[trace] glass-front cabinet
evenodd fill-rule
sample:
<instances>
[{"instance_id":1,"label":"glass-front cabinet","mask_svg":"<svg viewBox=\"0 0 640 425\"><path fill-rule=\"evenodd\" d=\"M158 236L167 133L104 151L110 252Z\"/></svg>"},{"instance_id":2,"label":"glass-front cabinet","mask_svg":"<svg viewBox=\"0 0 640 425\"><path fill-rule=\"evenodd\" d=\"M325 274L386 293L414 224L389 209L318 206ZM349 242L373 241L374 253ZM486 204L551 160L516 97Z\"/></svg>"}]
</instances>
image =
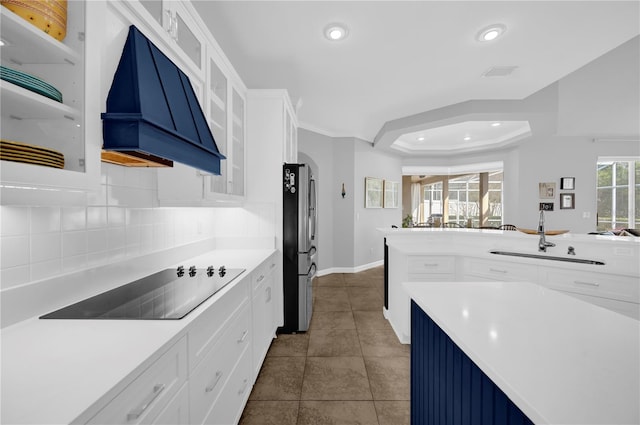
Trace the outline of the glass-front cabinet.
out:
<instances>
[{"instance_id":1,"label":"glass-front cabinet","mask_svg":"<svg viewBox=\"0 0 640 425\"><path fill-rule=\"evenodd\" d=\"M71 189L90 190L98 187L100 174L99 153L101 138L99 111L100 51L86 46L95 46L102 41L102 24L99 18L105 8L103 3L72 1L61 14L65 19L38 27L39 20L30 21L28 13L18 3L0 8L1 23L0 34L3 44L0 49L2 66L0 83L1 113L0 137L3 142L0 150L2 204L27 202L30 193L41 201L47 197L41 194L45 189L49 192Z\"/></svg>"},{"instance_id":2,"label":"glass-front cabinet","mask_svg":"<svg viewBox=\"0 0 640 425\"><path fill-rule=\"evenodd\" d=\"M160 34L174 51L191 69L199 78L204 78L205 68L205 50L206 40L204 35L200 31L186 4L175 0L141 0L137 2L130 2L130 6L152 27Z\"/></svg>"},{"instance_id":3,"label":"glass-front cabinet","mask_svg":"<svg viewBox=\"0 0 640 425\"><path fill-rule=\"evenodd\" d=\"M245 146L245 100L234 88L232 101L233 105L233 131L231 141L232 152L231 161L232 171L231 188L230 193L239 196L244 196L244 180Z\"/></svg>"}]
</instances>

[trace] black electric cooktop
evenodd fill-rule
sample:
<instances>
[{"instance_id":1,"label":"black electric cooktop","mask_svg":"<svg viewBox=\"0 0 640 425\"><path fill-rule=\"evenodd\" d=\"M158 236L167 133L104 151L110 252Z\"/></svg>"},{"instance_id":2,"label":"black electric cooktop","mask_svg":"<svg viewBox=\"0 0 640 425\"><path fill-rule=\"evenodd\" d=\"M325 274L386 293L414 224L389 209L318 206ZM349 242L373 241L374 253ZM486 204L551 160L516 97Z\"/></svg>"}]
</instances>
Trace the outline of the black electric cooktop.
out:
<instances>
[{"instance_id":1,"label":"black electric cooktop","mask_svg":"<svg viewBox=\"0 0 640 425\"><path fill-rule=\"evenodd\" d=\"M144 319L181 319L240 275L245 269L227 269L223 266L216 270L212 267L205 269L197 269L193 267L186 270L182 267L164 270L149 276L81 301L40 317L42 319L123 319L127 320Z\"/></svg>"}]
</instances>

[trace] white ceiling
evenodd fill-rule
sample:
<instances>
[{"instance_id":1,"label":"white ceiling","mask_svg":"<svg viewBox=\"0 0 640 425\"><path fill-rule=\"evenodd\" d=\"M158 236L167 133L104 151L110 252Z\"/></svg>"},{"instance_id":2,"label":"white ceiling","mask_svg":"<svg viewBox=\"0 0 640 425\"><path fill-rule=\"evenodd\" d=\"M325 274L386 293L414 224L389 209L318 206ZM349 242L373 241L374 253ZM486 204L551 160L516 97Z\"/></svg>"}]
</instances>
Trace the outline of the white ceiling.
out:
<instances>
[{"instance_id":1,"label":"white ceiling","mask_svg":"<svg viewBox=\"0 0 640 425\"><path fill-rule=\"evenodd\" d=\"M332 136L357 137L372 142L387 121L474 99L522 99L556 81L640 33L640 1L342 1L216 1L194 0L195 7L249 88L287 88L295 105L299 104L298 117L302 127ZM416 134L402 135L394 146L405 152L440 152L501 146L512 132L522 132L524 123L510 123L463 144L459 141L460 135L491 122L461 122L454 125L428 130L438 144L431 147L415 143ZM491 43L475 41L476 32L493 23L504 23L508 29L502 37ZM349 29L349 36L341 42L331 42L324 38L323 29L332 22L344 23ZM493 66L516 66L515 72L505 77L482 77Z\"/></svg>"}]
</instances>

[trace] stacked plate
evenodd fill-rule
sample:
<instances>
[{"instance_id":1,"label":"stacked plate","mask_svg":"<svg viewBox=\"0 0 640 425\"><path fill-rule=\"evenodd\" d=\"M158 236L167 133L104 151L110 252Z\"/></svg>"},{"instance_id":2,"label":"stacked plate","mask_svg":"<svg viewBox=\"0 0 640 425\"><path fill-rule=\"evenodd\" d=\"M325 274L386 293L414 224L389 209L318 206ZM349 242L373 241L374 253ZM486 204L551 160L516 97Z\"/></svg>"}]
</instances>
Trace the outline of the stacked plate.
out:
<instances>
[{"instance_id":1,"label":"stacked plate","mask_svg":"<svg viewBox=\"0 0 640 425\"><path fill-rule=\"evenodd\" d=\"M0 139L0 160L2 160L40 165L56 168L64 169L64 155L54 150L30 144Z\"/></svg>"},{"instance_id":2,"label":"stacked plate","mask_svg":"<svg viewBox=\"0 0 640 425\"><path fill-rule=\"evenodd\" d=\"M0 66L0 79L7 81L14 84L62 103L62 96L61 92L51 85L43 81L38 78L28 74L2 66Z\"/></svg>"},{"instance_id":3,"label":"stacked plate","mask_svg":"<svg viewBox=\"0 0 640 425\"><path fill-rule=\"evenodd\" d=\"M2 5L6 7L36 27L58 40L61 41L66 37L67 15L67 0L1 0Z\"/></svg>"}]
</instances>

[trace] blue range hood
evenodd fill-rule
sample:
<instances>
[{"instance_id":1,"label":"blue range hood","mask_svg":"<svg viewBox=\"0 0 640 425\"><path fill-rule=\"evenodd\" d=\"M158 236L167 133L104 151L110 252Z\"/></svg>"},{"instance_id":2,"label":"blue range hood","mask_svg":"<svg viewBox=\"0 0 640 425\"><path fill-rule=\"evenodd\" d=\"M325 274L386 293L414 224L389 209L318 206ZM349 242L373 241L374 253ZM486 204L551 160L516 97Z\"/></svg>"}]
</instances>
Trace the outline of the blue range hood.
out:
<instances>
[{"instance_id":1,"label":"blue range hood","mask_svg":"<svg viewBox=\"0 0 640 425\"><path fill-rule=\"evenodd\" d=\"M220 161L226 159L219 151L188 77L166 56L133 25L129 29L128 37L107 98L106 113L101 114L103 121L103 161L136 166L172 166L173 160L213 174L220 174Z\"/></svg>"}]
</instances>

